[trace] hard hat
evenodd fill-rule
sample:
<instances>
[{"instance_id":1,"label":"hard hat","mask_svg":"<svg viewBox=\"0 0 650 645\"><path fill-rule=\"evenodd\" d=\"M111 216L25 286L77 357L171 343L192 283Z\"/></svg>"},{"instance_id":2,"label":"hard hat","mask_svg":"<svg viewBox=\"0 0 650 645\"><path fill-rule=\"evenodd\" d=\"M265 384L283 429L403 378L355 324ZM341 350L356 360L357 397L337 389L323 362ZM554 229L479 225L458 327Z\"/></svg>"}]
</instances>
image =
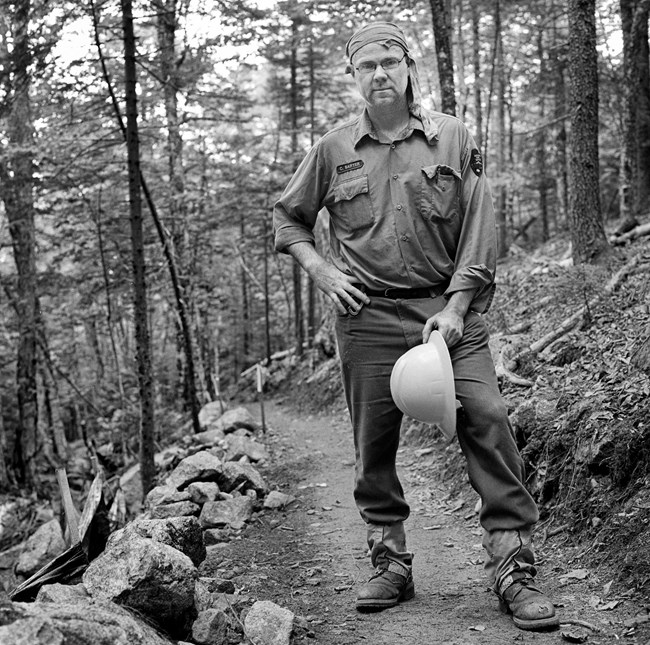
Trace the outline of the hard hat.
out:
<instances>
[{"instance_id":1,"label":"hard hat","mask_svg":"<svg viewBox=\"0 0 650 645\"><path fill-rule=\"evenodd\" d=\"M451 361L446 344L440 332L434 330L427 343L411 348L396 361L391 374L390 387L392 396L398 408L404 413L417 420L438 425L447 439L451 439L456 431L456 405L454 379Z\"/></svg>"}]
</instances>

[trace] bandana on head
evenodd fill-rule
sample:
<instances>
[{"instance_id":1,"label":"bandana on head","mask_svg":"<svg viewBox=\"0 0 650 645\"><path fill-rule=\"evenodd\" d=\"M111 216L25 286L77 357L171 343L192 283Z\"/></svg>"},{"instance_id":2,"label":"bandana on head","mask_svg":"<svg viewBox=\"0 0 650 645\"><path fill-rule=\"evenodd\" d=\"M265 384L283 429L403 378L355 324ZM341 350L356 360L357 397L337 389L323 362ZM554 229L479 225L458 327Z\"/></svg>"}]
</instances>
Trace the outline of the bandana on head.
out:
<instances>
[{"instance_id":1,"label":"bandana on head","mask_svg":"<svg viewBox=\"0 0 650 645\"><path fill-rule=\"evenodd\" d=\"M388 48L392 45L396 45L402 48L407 58L409 65L408 70L410 83L407 94L410 90L409 111L422 122L426 134L434 134L435 127L430 118L421 108L421 92L417 65L409 50L404 33L398 26L390 22L373 22L362 27L352 35L346 45L346 54L351 64L353 56L363 47L372 43L379 43ZM347 66L349 72L351 66Z\"/></svg>"}]
</instances>

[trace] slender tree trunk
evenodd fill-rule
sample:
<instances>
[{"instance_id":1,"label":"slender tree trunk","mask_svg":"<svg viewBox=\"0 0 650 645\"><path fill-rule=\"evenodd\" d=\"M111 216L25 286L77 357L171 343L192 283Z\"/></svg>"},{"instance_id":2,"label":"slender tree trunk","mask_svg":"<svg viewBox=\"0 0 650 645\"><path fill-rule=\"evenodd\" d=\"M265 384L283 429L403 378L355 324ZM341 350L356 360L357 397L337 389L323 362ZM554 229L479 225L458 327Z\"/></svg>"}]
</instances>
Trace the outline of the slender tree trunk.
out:
<instances>
[{"instance_id":1,"label":"slender tree trunk","mask_svg":"<svg viewBox=\"0 0 650 645\"><path fill-rule=\"evenodd\" d=\"M507 254L508 248L507 211L506 207L507 193L504 178L506 166L506 137L505 114L506 88L502 36L500 0L496 0L494 7L496 59L495 71L497 87L496 96L497 103L496 110L496 174L499 179L495 188L495 209L497 232L498 257L502 258Z\"/></svg>"},{"instance_id":2,"label":"slender tree trunk","mask_svg":"<svg viewBox=\"0 0 650 645\"><path fill-rule=\"evenodd\" d=\"M292 37L290 67L290 99L291 121L291 154L294 161L294 170L297 165L298 145L298 92L297 77L298 55L298 30L295 19L292 23ZM293 285L294 309L295 352L297 356L302 356L304 340L304 318L302 288L302 271L300 266L294 259L292 273Z\"/></svg>"},{"instance_id":3,"label":"slender tree trunk","mask_svg":"<svg viewBox=\"0 0 650 645\"><path fill-rule=\"evenodd\" d=\"M449 0L430 0L434 36L438 66L438 70L441 92L441 111L452 115L456 115L456 107L452 43L452 27L451 12Z\"/></svg>"},{"instance_id":4,"label":"slender tree trunk","mask_svg":"<svg viewBox=\"0 0 650 645\"><path fill-rule=\"evenodd\" d=\"M191 410L194 433L201 432L201 427L198 418L198 403L195 393L194 364L190 324L188 320L187 309L183 295L175 262L172 239L162 223L145 179L138 166L139 180L163 250L171 280L179 318L184 340L188 373L187 386L193 395L189 397L192 401ZM117 122L128 144L128 133L123 121L121 111L111 84L105 62L99 37L98 17L96 8L93 0L91 0L92 16L95 42L98 52L103 76L107 85Z\"/></svg>"},{"instance_id":5,"label":"slender tree trunk","mask_svg":"<svg viewBox=\"0 0 650 645\"><path fill-rule=\"evenodd\" d=\"M8 457L7 452L7 441L4 423L3 410L2 397L0 394L0 492L6 491L9 485L9 472L7 466Z\"/></svg>"},{"instance_id":6,"label":"slender tree trunk","mask_svg":"<svg viewBox=\"0 0 650 645\"><path fill-rule=\"evenodd\" d=\"M145 495L152 488L155 476L154 451L154 400L151 349L147 312L147 300L141 194L139 141L137 117L136 70L135 41L131 0L121 0L123 24L124 58L126 101L126 131L129 177L129 193L134 291L134 314L141 415L140 424L140 467L143 491Z\"/></svg>"},{"instance_id":7,"label":"slender tree trunk","mask_svg":"<svg viewBox=\"0 0 650 645\"><path fill-rule=\"evenodd\" d=\"M571 131L569 168L570 202L569 209L572 243L572 252L574 264L599 262L606 255L609 247L605 235L602 219L599 190L598 125L598 84L595 15L595 0L569 0L569 38L571 43L568 66L570 85Z\"/></svg>"},{"instance_id":8,"label":"slender tree trunk","mask_svg":"<svg viewBox=\"0 0 650 645\"><path fill-rule=\"evenodd\" d=\"M11 81L7 125L9 154L0 159L0 192L5 206L18 276L17 320L18 324L17 381L17 397L19 420L15 440L15 458L21 480L32 488L35 482L35 468L34 459L37 448L38 412L37 385L37 357L36 346L38 302L36 277L34 209L33 128L31 119L30 78L31 52L29 38L29 20L31 5L29 0L19 0L14 3L11 18L13 45L9 60L11 68Z\"/></svg>"},{"instance_id":9,"label":"slender tree trunk","mask_svg":"<svg viewBox=\"0 0 650 645\"><path fill-rule=\"evenodd\" d=\"M539 208L542 227L542 239L545 243L549 238L549 223L547 190L548 184L547 161L546 157L547 145L547 139L546 128L541 128L537 134L536 139L537 183L537 188L539 196ZM540 61L539 86L539 119L543 124L546 116L545 88L546 84L546 66L545 53L543 43L543 31L541 25L537 37L538 56Z\"/></svg>"},{"instance_id":10,"label":"slender tree trunk","mask_svg":"<svg viewBox=\"0 0 650 645\"><path fill-rule=\"evenodd\" d=\"M565 78L566 62L566 48L562 38L557 37L557 18L553 22L553 61L554 83L553 89L555 117L558 121L555 137L555 160L554 169L556 184L556 193L558 205L554 220L556 232L560 227L565 227L567 222L568 202L567 131L564 118L568 111L567 103ZM551 0L551 10L553 5Z\"/></svg>"},{"instance_id":11,"label":"slender tree trunk","mask_svg":"<svg viewBox=\"0 0 650 645\"><path fill-rule=\"evenodd\" d=\"M470 3L471 9L472 32L473 36L472 49L472 63L474 74L474 82L473 89L475 120L476 124L475 133L475 137L478 149L482 151L483 145L483 113L481 91L481 71L480 52L481 48L479 22L480 18L479 13L479 9L476 3Z\"/></svg>"}]
</instances>

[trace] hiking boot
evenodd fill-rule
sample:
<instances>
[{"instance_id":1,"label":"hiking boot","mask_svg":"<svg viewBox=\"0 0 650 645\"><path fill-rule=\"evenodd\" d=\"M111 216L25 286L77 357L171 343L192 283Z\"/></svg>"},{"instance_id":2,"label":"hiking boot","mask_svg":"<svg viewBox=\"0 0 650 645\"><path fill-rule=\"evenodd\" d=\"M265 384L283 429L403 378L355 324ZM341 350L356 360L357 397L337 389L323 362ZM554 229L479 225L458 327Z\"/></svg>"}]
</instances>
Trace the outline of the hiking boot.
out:
<instances>
[{"instance_id":1,"label":"hiking boot","mask_svg":"<svg viewBox=\"0 0 650 645\"><path fill-rule=\"evenodd\" d=\"M501 610L505 613L511 613L516 626L523 630L547 630L559 627L559 619L556 615L552 601L532 584L533 578L524 577L516 580L505 589L499 596Z\"/></svg>"},{"instance_id":2,"label":"hiking boot","mask_svg":"<svg viewBox=\"0 0 650 645\"><path fill-rule=\"evenodd\" d=\"M367 583L360 588L356 600L356 608L360 611L377 611L396 606L399 602L412 599L415 593L411 570L391 561L387 566L379 566L374 574Z\"/></svg>"}]
</instances>

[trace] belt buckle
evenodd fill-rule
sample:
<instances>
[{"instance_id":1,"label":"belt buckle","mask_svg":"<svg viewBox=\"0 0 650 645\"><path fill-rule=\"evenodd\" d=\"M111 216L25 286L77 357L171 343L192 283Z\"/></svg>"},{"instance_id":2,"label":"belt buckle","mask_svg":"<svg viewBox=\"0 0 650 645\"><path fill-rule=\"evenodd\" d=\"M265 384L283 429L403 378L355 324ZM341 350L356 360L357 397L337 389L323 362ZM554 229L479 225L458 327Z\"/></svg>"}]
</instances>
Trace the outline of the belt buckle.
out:
<instances>
[{"instance_id":1,"label":"belt buckle","mask_svg":"<svg viewBox=\"0 0 650 645\"><path fill-rule=\"evenodd\" d=\"M384 297L388 298L395 299L399 296L395 295L391 295L391 291L393 294L399 291L401 291L401 289L397 288L388 288L384 290Z\"/></svg>"}]
</instances>

